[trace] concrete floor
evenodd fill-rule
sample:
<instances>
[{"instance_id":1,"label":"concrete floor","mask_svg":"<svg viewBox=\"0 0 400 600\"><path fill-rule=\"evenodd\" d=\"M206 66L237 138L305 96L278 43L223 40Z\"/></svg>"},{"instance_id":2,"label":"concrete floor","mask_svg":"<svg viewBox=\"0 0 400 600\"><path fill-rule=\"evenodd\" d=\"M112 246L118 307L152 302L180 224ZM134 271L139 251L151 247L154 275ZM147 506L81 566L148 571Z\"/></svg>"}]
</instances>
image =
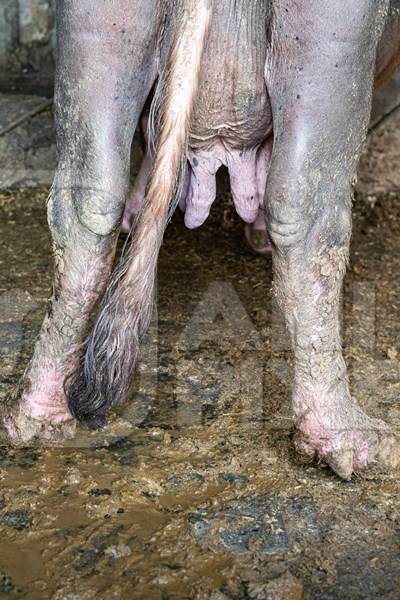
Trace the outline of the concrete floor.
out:
<instances>
[{"instance_id":1,"label":"concrete floor","mask_svg":"<svg viewBox=\"0 0 400 600\"><path fill-rule=\"evenodd\" d=\"M102 598L180 600L311 599L398 599L400 586L400 484L398 474L373 469L345 484L322 465L305 462L292 451L289 411L291 357L281 319L271 301L271 259L251 255L242 241L242 225L233 214L225 174L221 175L218 198L208 222L198 231L187 231L178 212L168 230L159 265L157 313L144 349L140 372L131 401L116 414L103 432L90 433L78 427L75 438L59 448L0 449L0 597L63 600ZM367 150L362 162L354 210L354 236L343 301L343 333L353 393L368 412L400 427L399 385L400 281L400 119L398 86L394 82L376 101ZM49 295L52 263L44 206L55 162L51 112L42 98L0 98L0 215L0 396L5 394L22 372L31 351ZM134 172L139 158L136 144Z\"/></svg>"}]
</instances>

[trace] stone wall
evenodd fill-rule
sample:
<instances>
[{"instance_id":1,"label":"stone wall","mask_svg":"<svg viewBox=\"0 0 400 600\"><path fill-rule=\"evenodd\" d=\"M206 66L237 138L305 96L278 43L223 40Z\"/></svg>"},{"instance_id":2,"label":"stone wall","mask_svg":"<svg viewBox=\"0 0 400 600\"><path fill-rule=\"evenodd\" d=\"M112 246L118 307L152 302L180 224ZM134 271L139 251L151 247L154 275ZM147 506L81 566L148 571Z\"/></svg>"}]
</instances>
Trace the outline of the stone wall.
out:
<instances>
[{"instance_id":1,"label":"stone wall","mask_svg":"<svg viewBox=\"0 0 400 600\"><path fill-rule=\"evenodd\" d=\"M23 90L42 91L50 89L53 75L54 21L54 8L55 0L0 0L0 87L3 91L22 88Z\"/></svg>"}]
</instances>

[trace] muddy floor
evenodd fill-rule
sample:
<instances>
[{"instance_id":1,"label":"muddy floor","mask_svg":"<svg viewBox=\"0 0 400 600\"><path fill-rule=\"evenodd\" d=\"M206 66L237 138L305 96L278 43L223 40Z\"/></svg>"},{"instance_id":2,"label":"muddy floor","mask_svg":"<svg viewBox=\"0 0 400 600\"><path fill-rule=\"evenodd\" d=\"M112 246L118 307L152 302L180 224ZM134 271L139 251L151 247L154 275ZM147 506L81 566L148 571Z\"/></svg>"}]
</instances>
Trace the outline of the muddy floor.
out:
<instances>
[{"instance_id":1,"label":"muddy floor","mask_svg":"<svg viewBox=\"0 0 400 600\"><path fill-rule=\"evenodd\" d=\"M220 175L220 194L207 223L199 231L187 231L178 212L169 226L159 265L157 304L132 399L111 418L106 430L93 433L78 427L75 438L56 448L0 449L0 598L77 600L117 598L131 600L360 599L400 597L400 482L398 474L375 469L344 483L322 465L306 462L292 451L289 403L291 360L282 321L271 300L271 258L254 256L243 243L243 229L231 206L226 175ZM379 150L364 157L364 175L355 202L351 265L346 278L343 306L343 333L353 392L367 411L400 428L399 324L400 306L400 188L386 176L371 178L385 156L379 149L393 132L389 131L373 139ZM51 283L52 262L45 213L47 188L0 191L0 357L0 396L4 395L24 370L44 313Z\"/></svg>"}]
</instances>

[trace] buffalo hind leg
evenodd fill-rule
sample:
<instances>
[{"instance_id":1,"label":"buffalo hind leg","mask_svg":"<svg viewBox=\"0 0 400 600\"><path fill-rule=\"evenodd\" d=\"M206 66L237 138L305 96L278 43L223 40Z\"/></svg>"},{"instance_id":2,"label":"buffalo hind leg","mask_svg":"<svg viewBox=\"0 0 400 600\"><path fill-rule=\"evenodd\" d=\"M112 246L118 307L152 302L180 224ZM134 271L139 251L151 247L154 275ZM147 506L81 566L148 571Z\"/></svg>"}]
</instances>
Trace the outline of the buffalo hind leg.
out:
<instances>
[{"instance_id":1,"label":"buffalo hind leg","mask_svg":"<svg viewBox=\"0 0 400 600\"><path fill-rule=\"evenodd\" d=\"M58 166L48 206L48 217L53 240L55 259L55 275L52 298L30 363L19 385L2 408L3 423L8 439L15 443L26 443L36 437L50 438L60 434L61 424L71 419L64 390L69 375L77 366L80 348L93 309L108 283L129 180L130 145L139 116L155 78L156 55L159 11L158 0L122 0L117 3L106 1L94 10L92 0L64 0L59 2L57 9L58 61L55 96Z\"/></svg>"},{"instance_id":2,"label":"buffalo hind leg","mask_svg":"<svg viewBox=\"0 0 400 600\"><path fill-rule=\"evenodd\" d=\"M271 50L266 67L266 80L273 111L275 141L266 194L267 217L273 246L274 288L291 334L295 359L295 375L293 402L297 444L300 449L325 461L343 478L349 479L353 472L376 460L395 467L399 461L399 445L386 423L367 416L350 394L345 364L342 353L339 326L339 298L347 260L351 229L351 197L358 159L368 124L377 44L387 8L386 0L340 0L334 3L322 3L316 0L305 3L298 2L289 10L287 0L275 0ZM282 48L286 58L281 60Z\"/></svg>"}]
</instances>

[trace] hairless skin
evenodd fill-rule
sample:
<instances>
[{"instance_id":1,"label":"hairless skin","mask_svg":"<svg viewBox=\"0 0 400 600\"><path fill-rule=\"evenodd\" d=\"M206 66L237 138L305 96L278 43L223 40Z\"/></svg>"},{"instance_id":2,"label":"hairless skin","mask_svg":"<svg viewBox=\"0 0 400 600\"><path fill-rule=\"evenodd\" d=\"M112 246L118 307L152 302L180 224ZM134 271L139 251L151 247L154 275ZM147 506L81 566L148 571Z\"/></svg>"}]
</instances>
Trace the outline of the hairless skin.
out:
<instances>
[{"instance_id":1,"label":"hairless skin","mask_svg":"<svg viewBox=\"0 0 400 600\"><path fill-rule=\"evenodd\" d=\"M53 297L32 359L18 389L3 409L3 421L9 439L17 443L52 435L57 424L70 421L71 415L93 426L101 425L109 408L127 397L141 339L149 321L157 256L167 221L178 200L190 229L205 222L215 197L215 175L222 164L228 167L235 209L247 225L247 238L259 250L267 250L266 226L271 240L274 270L274 289L291 335L295 360L293 403L296 447L327 462L337 474L346 479L375 460L394 467L400 463L399 442L386 424L368 417L350 394L339 334L339 300L351 233L351 200L358 160L368 125L373 88L393 73L400 61L400 1L381 0L290 0L121 0L118 4L107 0L93 10L93 0L60 0L58 10L58 61L56 91L56 117L59 164L49 203L49 220L54 242L56 269ZM157 78L156 88L150 130L156 132L123 215L128 190L129 148L140 115ZM129 248L111 275L119 226L128 231L134 213L138 213ZM84 343L89 318L100 301L93 327ZM257 230L261 241L254 242Z\"/></svg>"},{"instance_id":2,"label":"hairless skin","mask_svg":"<svg viewBox=\"0 0 400 600\"><path fill-rule=\"evenodd\" d=\"M381 459L394 464L400 459L395 440L385 424L367 417L350 395L339 331L339 297L348 254L351 226L351 188L368 124L375 69L376 49L385 21L388 5L385 0L358 0L354 2L321 3L317 0L290 2L276 0L274 6L271 41L272 52L267 56L266 83L271 101L274 129L274 147L266 191L266 206L271 238L274 246L273 257L276 295L284 313L292 339L295 358L295 375L293 407L297 431L297 444L309 454L318 454L343 478L349 478L354 470L366 466L370 460Z\"/></svg>"},{"instance_id":3,"label":"hairless skin","mask_svg":"<svg viewBox=\"0 0 400 600\"><path fill-rule=\"evenodd\" d=\"M159 0L122 0L117 3L105 1L102 10L93 10L92 0L64 0L57 3L57 42L58 50L55 95L58 166L48 205L48 219L53 238L55 261L54 290L32 359L17 389L4 408L3 422L11 440L22 444L37 436L52 436L55 425L72 419L64 391L65 378L77 368L79 347L87 328L88 319L98 299L103 293L109 280L124 202L129 182L130 145L142 109L156 77L159 40L163 16L159 10Z\"/></svg>"},{"instance_id":4,"label":"hairless skin","mask_svg":"<svg viewBox=\"0 0 400 600\"><path fill-rule=\"evenodd\" d=\"M185 11L181 14L180 25L174 36L169 54L165 78L160 84L165 99L162 108L154 167L146 197L130 248L113 275L109 288L101 305L93 330L88 339L81 367L73 378L69 390L69 406L75 416L91 425L102 424L109 407L123 400L129 392L140 342L150 322L158 254L167 222L172 210L170 206L171 198L177 195L178 183L182 176L185 154L199 80L199 74L204 44L211 20L211 4L206 0L185 0Z\"/></svg>"}]
</instances>

